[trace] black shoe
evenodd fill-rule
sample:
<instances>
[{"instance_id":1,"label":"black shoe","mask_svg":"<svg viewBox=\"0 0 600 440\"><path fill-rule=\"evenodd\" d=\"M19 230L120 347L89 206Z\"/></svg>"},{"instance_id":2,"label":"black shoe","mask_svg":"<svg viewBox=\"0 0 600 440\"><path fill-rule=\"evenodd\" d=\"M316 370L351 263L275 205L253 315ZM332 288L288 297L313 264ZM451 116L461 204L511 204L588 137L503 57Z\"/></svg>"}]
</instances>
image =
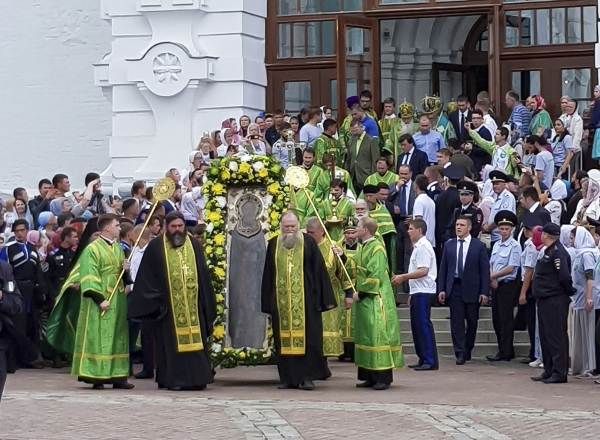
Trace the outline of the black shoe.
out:
<instances>
[{"instance_id":1,"label":"black shoe","mask_svg":"<svg viewBox=\"0 0 600 440\"><path fill-rule=\"evenodd\" d=\"M414 364L408 365L408 368L413 369L421 366L421 364L417 363L418 364Z\"/></svg>"},{"instance_id":2,"label":"black shoe","mask_svg":"<svg viewBox=\"0 0 600 440\"><path fill-rule=\"evenodd\" d=\"M490 355L486 356L486 359L491 362L505 361L510 362L511 359L508 357L503 357L498 354L494 355Z\"/></svg>"},{"instance_id":3,"label":"black shoe","mask_svg":"<svg viewBox=\"0 0 600 440\"><path fill-rule=\"evenodd\" d=\"M104 389L104 385L102 384L94 384L92 388L92 389L97 390L102 390Z\"/></svg>"},{"instance_id":4,"label":"black shoe","mask_svg":"<svg viewBox=\"0 0 600 440\"><path fill-rule=\"evenodd\" d=\"M293 385L284 383L280 383L277 387L277 389L296 389L299 387Z\"/></svg>"},{"instance_id":5,"label":"black shoe","mask_svg":"<svg viewBox=\"0 0 600 440\"><path fill-rule=\"evenodd\" d=\"M152 379L154 378L154 374L149 372L143 371L143 370L138 373L137 373L132 376L136 379Z\"/></svg>"},{"instance_id":6,"label":"black shoe","mask_svg":"<svg viewBox=\"0 0 600 440\"><path fill-rule=\"evenodd\" d=\"M469 354L466 354L464 358L465 358L465 361L470 361L472 360L472 356L469 352Z\"/></svg>"},{"instance_id":7,"label":"black shoe","mask_svg":"<svg viewBox=\"0 0 600 440\"><path fill-rule=\"evenodd\" d=\"M307 380L300 384L299 388L303 390L313 390L315 387L314 382L309 380Z\"/></svg>"},{"instance_id":8,"label":"black shoe","mask_svg":"<svg viewBox=\"0 0 600 440\"><path fill-rule=\"evenodd\" d=\"M550 377L543 374L542 374L538 376L534 376L530 377L531 380L535 382L541 382L546 380Z\"/></svg>"},{"instance_id":9,"label":"black shoe","mask_svg":"<svg viewBox=\"0 0 600 440\"><path fill-rule=\"evenodd\" d=\"M564 377L562 378L558 376L553 374L552 376L546 379L542 380L543 383L548 384L567 383L567 377Z\"/></svg>"},{"instance_id":10,"label":"black shoe","mask_svg":"<svg viewBox=\"0 0 600 440\"><path fill-rule=\"evenodd\" d=\"M377 383L371 388L374 390L385 390L389 388L391 384Z\"/></svg>"},{"instance_id":11,"label":"black shoe","mask_svg":"<svg viewBox=\"0 0 600 440\"><path fill-rule=\"evenodd\" d=\"M113 385L113 389L126 389L124 390L132 389L136 386L135 385L125 381L126 382L122 382L114 383Z\"/></svg>"},{"instance_id":12,"label":"black shoe","mask_svg":"<svg viewBox=\"0 0 600 440\"><path fill-rule=\"evenodd\" d=\"M414 370L415 371L422 371L435 370L438 368L435 368L431 365L427 364L423 364L423 365L415 367Z\"/></svg>"},{"instance_id":13,"label":"black shoe","mask_svg":"<svg viewBox=\"0 0 600 440\"><path fill-rule=\"evenodd\" d=\"M373 387L374 383L369 381L366 381L356 384L356 387L359 388L369 388Z\"/></svg>"},{"instance_id":14,"label":"black shoe","mask_svg":"<svg viewBox=\"0 0 600 440\"><path fill-rule=\"evenodd\" d=\"M527 357L520 360L519 363L524 364L528 364L536 360L536 359L531 357Z\"/></svg>"},{"instance_id":15,"label":"black shoe","mask_svg":"<svg viewBox=\"0 0 600 440\"><path fill-rule=\"evenodd\" d=\"M464 365L465 363L465 358L463 356L459 356L456 360L456 365Z\"/></svg>"},{"instance_id":16,"label":"black shoe","mask_svg":"<svg viewBox=\"0 0 600 440\"><path fill-rule=\"evenodd\" d=\"M206 385L200 385L200 386L180 387L174 387L168 389L171 391L201 391L205 389L206 389Z\"/></svg>"}]
</instances>

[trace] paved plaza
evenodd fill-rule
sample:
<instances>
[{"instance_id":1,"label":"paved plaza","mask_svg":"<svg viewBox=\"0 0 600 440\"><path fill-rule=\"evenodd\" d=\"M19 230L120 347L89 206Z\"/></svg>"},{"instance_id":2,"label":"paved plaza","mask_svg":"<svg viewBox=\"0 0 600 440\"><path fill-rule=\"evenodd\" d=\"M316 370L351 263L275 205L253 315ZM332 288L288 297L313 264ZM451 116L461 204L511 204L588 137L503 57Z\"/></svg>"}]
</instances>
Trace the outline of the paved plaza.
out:
<instances>
[{"instance_id":1,"label":"paved plaza","mask_svg":"<svg viewBox=\"0 0 600 440\"><path fill-rule=\"evenodd\" d=\"M597 439L600 435L600 386L589 380L571 380L569 384L547 385L531 382L528 376L541 372L515 362L495 364L477 360L459 368L450 358L445 358L438 372L416 372L406 369L396 372L393 388L382 392L355 388L355 369L350 363L330 362L334 378L318 383L315 391L278 390L276 369L270 366L218 371L215 384L203 392L173 392L156 390L154 382L146 380L133 380L137 387L130 391L108 389L95 392L68 375L68 369L35 371L23 370L9 377L5 396L0 407L0 440L75 439L311 439L496 439ZM408 363L416 359L412 356L407 356Z\"/></svg>"}]
</instances>

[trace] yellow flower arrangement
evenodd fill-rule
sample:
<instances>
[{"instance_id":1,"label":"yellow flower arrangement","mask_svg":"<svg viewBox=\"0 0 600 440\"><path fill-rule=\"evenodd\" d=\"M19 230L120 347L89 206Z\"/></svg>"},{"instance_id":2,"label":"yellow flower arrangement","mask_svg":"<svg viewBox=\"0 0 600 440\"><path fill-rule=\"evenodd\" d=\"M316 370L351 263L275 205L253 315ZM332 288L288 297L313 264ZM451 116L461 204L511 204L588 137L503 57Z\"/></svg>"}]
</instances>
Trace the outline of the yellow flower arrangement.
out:
<instances>
[{"instance_id":1,"label":"yellow flower arrangement","mask_svg":"<svg viewBox=\"0 0 600 440\"><path fill-rule=\"evenodd\" d=\"M269 320L267 329L268 343L266 349L252 349L246 348L236 349L225 347L227 315L226 292L227 242L227 219L229 206L223 201L230 186L242 187L251 185L264 187L268 194L272 195L272 202L267 209L267 235L269 239L279 234L279 224L281 215L289 208L289 189L284 183L285 170L278 164L266 156L254 156L242 158L234 154L234 156L213 160L207 174L208 180L203 187L205 199L205 220L209 228L206 233L205 255L215 294L217 317L214 323L213 331L209 338L209 346L213 364L225 368L231 368L240 364L249 365L257 365L269 362L273 352L273 333ZM256 164L261 162L262 166Z\"/></svg>"}]
</instances>

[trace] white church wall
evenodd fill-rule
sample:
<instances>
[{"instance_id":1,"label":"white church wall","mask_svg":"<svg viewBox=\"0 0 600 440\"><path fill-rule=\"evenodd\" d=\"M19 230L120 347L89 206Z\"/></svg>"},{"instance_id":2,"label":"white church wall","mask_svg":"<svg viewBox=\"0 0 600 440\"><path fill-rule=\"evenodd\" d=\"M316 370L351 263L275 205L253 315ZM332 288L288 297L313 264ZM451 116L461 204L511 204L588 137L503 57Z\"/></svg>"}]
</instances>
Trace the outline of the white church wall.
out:
<instances>
[{"instance_id":1,"label":"white church wall","mask_svg":"<svg viewBox=\"0 0 600 440\"><path fill-rule=\"evenodd\" d=\"M109 25L100 19L100 1L48 0L41 1L3 0L0 4L0 52L3 60L0 65L0 194L7 195L17 185L36 190L39 179L61 172L69 174L74 188L82 188L85 174L89 171L102 172L110 163L108 141L111 131L111 118L110 105L100 88L95 87L93 65L109 50L112 38Z\"/></svg>"}]
</instances>

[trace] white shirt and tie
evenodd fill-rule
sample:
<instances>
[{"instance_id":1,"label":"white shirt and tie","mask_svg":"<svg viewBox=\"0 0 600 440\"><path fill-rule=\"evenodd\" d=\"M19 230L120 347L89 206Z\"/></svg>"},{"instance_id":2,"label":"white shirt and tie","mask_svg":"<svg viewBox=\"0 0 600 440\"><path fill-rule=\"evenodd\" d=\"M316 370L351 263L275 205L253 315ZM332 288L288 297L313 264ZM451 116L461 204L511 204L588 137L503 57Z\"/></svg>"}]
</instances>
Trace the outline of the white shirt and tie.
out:
<instances>
[{"instance_id":1,"label":"white shirt and tie","mask_svg":"<svg viewBox=\"0 0 600 440\"><path fill-rule=\"evenodd\" d=\"M410 165L410 159L413 153L414 153L415 147L413 146L409 152L404 154L404 158L403 156L402 161L401 165Z\"/></svg>"},{"instance_id":2,"label":"white shirt and tie","mask_svg":"<svg viewBox=\"0 0 600 440\"><path fill-rule=\"evenodd\" d=\"M468 251L472 237L469 233L464 239L457 238L457 264L455 272L455 277L463 277L459 270L459 260L461 253L461 243L462 245L462 270L464 271L465 264Z\"/></svg>"},{"instance_id":3,"label":"white shirt and tie","mask_svg":"<svg viewBox=\"0 0 600 440\"><path fill-rule=\"evenodd\" d=\"M465 130L465 128L464 126L467 121L468 123L468 110L464 110L466 111L459 111L459 134L462 134L463 130Z\"/></svg>"}]
</instances>

